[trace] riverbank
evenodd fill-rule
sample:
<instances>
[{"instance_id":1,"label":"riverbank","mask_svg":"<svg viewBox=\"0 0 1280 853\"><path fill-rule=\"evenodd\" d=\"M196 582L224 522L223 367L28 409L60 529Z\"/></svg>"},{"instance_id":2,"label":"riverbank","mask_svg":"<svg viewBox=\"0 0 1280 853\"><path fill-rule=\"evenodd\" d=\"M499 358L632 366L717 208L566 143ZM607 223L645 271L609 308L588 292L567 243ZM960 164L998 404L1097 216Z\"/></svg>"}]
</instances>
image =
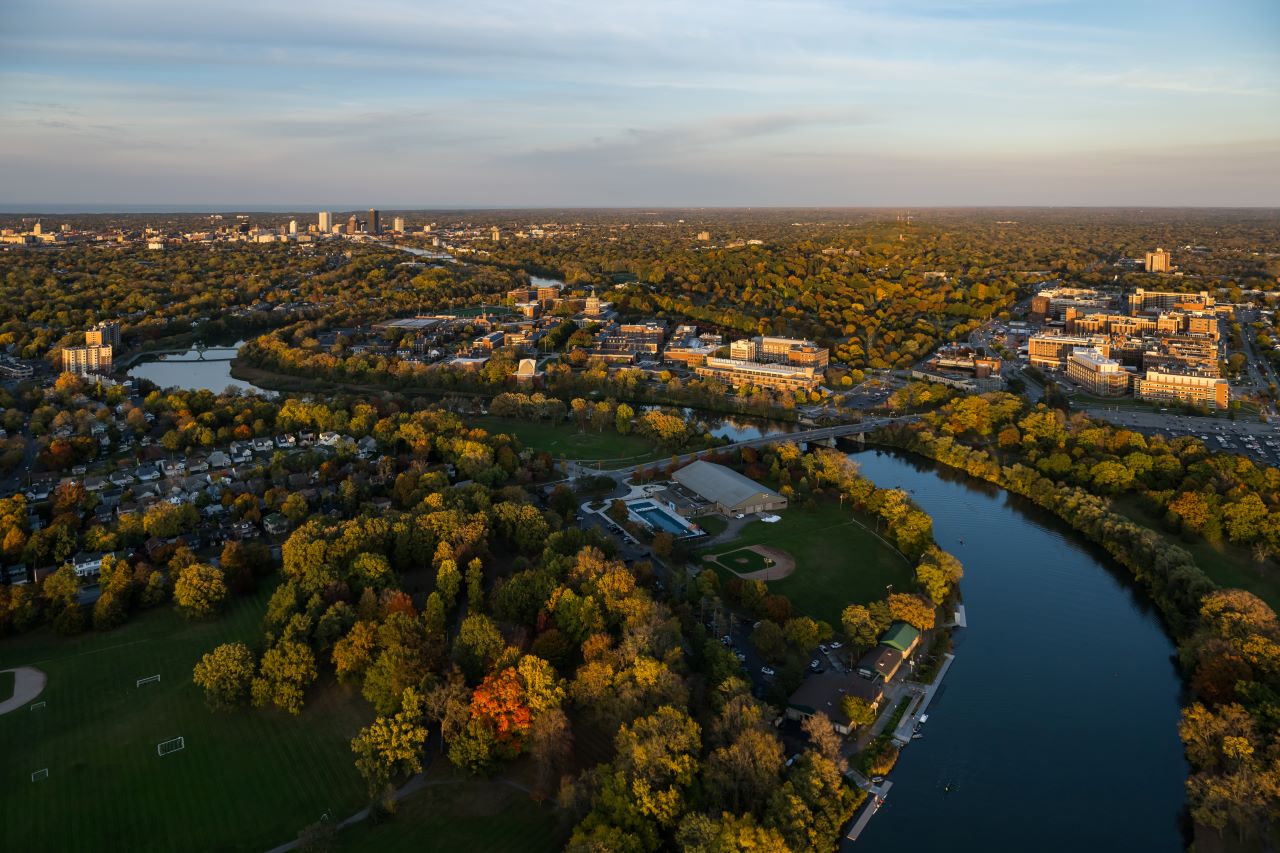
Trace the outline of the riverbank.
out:
<instances>
[{"instance_id":1,"label":"riverbank","mask_svg":"<svg viewBox=\"0 0 1280 853\"><path fill-rule=\"evenodd\" d=\"M1088 848L1095 853L1184 848L1181 826L1187 766L1177 732L1182 684L1173 662L1175 648L1150 600L1125 572L1111 566L1102 552L1023 501L920 457L871 449L851 455L863 475L883 488L902 487L933 520L934 540L964 563L965 629L954 631L954 658L930 697L924 738L911 740L892 768L892 793L862 828L856 846L846 840L841 849L858 851L906 848L978 853L990 849L1031 849L1059 853ZM1106 789L1097 784L1099 768L1106 768ZM923 713L917 701L901 719Z\"/></svg>"}]
</instances>

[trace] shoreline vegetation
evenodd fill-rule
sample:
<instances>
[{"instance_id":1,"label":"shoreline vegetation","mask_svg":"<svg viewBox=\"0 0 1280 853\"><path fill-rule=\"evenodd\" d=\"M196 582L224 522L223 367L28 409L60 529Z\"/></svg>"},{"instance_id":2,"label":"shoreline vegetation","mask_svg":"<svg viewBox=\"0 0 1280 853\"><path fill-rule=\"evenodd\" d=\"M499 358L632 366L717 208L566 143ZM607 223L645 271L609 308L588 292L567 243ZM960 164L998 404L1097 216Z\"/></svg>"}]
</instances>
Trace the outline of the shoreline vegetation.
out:
<instances>
[{"instance_id":1,"label":"shoreline vegetation","mask_svg":"<svg viewBox=\"0 0 1280 853\"><path fill-rule=\"evenodd\" d=\"M1147 590L1179 647L1180 667L1192 698L1184 709L1180 733L1194 771L1187 782L1188 806L1198 839L1230 849L1250 849L1246 844L1274 837L1280 797L1280 623L1271 607L1249 591L1222 588L1212 580L1189 552L1157 532L1112 509L1108 498L1041 473L1033 464L1051 457L1051 449L1069 446L1073 434L1097 428L1083 418L1071 423L1049 408L1017 405L995 414L1008 396L995 394L946 405L923 423L885 428L869 437L869 442L913 453L1000 487L1054 514L1083 536L1103 548ZM968 421L978 428L952 430L961 406L972 409L974 399L989 403L988 420ZM1110 478L1120 476L1099 462L1088 469ZM986 445L983 436L1000 433L1000 451ZM1131 433L1107 426L1112 435Z\"/></svg>"}]
</instances>

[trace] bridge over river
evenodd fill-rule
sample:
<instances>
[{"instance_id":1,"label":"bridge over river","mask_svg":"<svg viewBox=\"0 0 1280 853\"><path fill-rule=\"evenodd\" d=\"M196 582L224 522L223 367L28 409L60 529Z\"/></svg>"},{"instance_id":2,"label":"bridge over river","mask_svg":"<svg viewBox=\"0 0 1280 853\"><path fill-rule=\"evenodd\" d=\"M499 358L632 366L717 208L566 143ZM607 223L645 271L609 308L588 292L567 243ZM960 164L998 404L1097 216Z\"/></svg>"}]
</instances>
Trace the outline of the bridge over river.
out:
<instances>
[{"instance_id":1,"label":"bridge over river","mask_svg":"<svg viewBox=\"0 0 1280 853\"><path fill-rule=\"evenodd\" d=\"M157 357L162 361L180 361L203 362L232 361L236 356L239 347L232 345L219 345L209 346L198 342L191 346L179 349L157 349L141 350L115 362L116 369L128 369L142 359ZM165 358L167 356L188 356L194 352L196 357L192 358L173 359Z\"/></svg>"},{"instance_id":2,"label":"bridge over river","mask_svg":"<svg viewBox=\"0 0 1280 853\"><path fill-rule=\"evenodd\" d=\"M918 420L918 414L892 418L883 418L793 432L779 433L742 440L713 448L709 448L680 455L673 458L677 465L692 462L700 456L745 447L757 447L789 441L799 443L804 442L812 444L826 442L833 444L840 437L860 437L879 428ZM639 469L672 461L668 460L651 461L622 468L604 469L603 465L615 460L569 460L570 471L566 473L570 478L588 473L605 473L624 478Z\"/></svg>"}]
</instances>

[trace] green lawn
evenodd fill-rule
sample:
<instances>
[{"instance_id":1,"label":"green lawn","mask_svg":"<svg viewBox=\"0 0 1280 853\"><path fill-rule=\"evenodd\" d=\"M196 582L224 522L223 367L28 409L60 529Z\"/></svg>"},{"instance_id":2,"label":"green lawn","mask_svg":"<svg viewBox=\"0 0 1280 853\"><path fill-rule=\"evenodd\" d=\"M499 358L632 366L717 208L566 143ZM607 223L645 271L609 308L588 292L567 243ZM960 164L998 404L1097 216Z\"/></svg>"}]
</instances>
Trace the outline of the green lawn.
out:
<instances>
[{"instance_id":1,"label":"green lawn","mask_svg":"<svg viewBox=\"0 0 1280 853\"><path fill-rule=\"evenodd\" d=\"M724 531L728 525L727 519L720 515L715 514L713 515L706 515L691 519L695 523L706 532L709 537L718 535Z\"/></svg>"},{"instance_id":2,"label":"green lawn","mask_svg":"<svg viewBox=\"0 0 1280 853\"><path fill-rule=\"evenodd\" d=\"M344 851L413 852L428 850L444 853L479 851L498 851L538 853L560 849L565 841L552 805L535 803L525 793L498 782L452 781L426 788L402 802L394 819L379 825L361 824L340 833L338 849Z\"/></svg>"},{"instance_id":3,"label":"green lawn","mask_svg":"<svg viewBox=\"0 0 1280 853\"><path fill-rule=\"evenodd\" d=\"M550 453L557 458L563 456L572 460L595 460L626 459L635 462L664 458L668 455L646 438L636 435L621 435L610 427L601 432L580 432L575 424L564 422L557 424L546 422L537 423L508 418L485 416L470 420L471 425L485 429L492 434L503 433L517 437L528 447Z\"/></svg>"},{"instance_id":4,"label":"green lawn","mask_svg":"<svg viewBox=\"0 0 1280 853\"><path fill-rule=\"evenodd\" d=\"M364 806L365 788L352 762L348 740L374 716L363 699L335 685L311 690L305 711L297 719L276 711L245 710L218 715L206 710L201 692L191 681L191 669L203 653L224 640L256 641L270 588L237 602L221 619L207 623L186 623L168 607L143 614L117 631L63 639L47 629L0 642L0 668L34 664L48 675L43 710L22 709L0 717L0 823L7 850L264 850L295 837L298 830L326 812L344 816ZM159 758L156 743L181 735L186 749ZM136 688L136 679L160 673L161 683ZM32 772L48 767L48 779L30 782Z\"/></svg>"},{"instance_id":5,"label":"green lawn","mask_svg":"<svg viewBox=\"0 0 1280 853\"><path fill-rule=\"evenodd\" d=\"M12 698L15 682L15 676L13 672L0 672L0 703Z\"/></svg>"},{"instance_id":6,"label":"green lawn","mask_svg":"<svg viewBox=\"0 0 1280 853\"><path fill-rule=\"evenodd\" d=\"M1217 546L1197 537L1192 541L1165 530L1163 518L1147 509L1142 499L1136 495L1123 495L1113 499L1112 506L1115 511L1151 529L1171 542L1189 551L1203 571L1214 581L1224 587L1245 589L1260 597L1274 609L1280 612L1280 573L1273 558L1266 563L1262 573L1249 550L1224 542Z\"/></svg>"},{"instance_id":7,"label":"green lawn","mask_svg":"<svg viewBox=\"0 0 1280 853\"><path fill-rule=\"evenodd\" d=\"M781 512L781 521L771 524L757 520L748 524L736 540L706 549L708 553L725 554L748 545L762 544L782 548L796 558L796 570L789 577L768 583L771 591L789 596L797 612L837 625L843 608L852 603L865 603L886 598L888 583L899 591L909 590L913 582L913 568L904 557L854 520L850 511L833 501L823 501L815 509L793 506ZM715 566L724 581L734 576L721 567Z\"/></svg>"}]
</instances>

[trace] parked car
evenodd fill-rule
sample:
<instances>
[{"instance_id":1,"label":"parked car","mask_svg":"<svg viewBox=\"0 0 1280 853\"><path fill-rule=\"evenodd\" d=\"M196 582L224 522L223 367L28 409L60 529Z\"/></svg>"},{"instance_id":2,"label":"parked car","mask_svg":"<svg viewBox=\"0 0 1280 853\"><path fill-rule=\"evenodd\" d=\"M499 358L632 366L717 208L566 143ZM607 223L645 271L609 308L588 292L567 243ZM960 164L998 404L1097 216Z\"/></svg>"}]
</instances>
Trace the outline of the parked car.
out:
<instances>
[{"instance_id":1,"label":"parked car","mask_svg":"<svg viewBox=\"0 0 1280 853\"><path fill-rule=\"evenodd\" d=\"M842 648L842 643L838 641L834 641L830 643L829 648L832 650L837 650Z\"/></svg>"},{"instance_id":2,"label":"parked car","mask_svg":"<svg viewBox=\"0 0 1280 853\"><path fill-rule=\"evenodd\" d=\"M767 666L761 666L761 672L764 676L771 677L775 675L775 671L771 668Z\"/></svg>"}]
</instances>

